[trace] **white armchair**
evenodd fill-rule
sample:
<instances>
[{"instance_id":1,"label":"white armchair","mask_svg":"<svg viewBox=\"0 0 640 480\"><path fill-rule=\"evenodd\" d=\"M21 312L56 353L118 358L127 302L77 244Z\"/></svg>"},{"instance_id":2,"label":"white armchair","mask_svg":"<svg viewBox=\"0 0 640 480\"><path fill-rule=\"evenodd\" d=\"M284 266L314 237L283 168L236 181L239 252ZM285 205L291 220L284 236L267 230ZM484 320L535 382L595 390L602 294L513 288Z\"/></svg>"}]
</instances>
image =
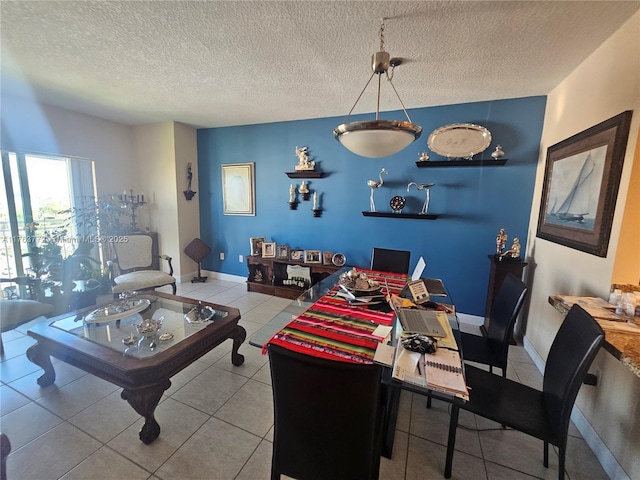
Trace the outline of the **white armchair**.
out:
<instances>
[{"instance_id":1,"label":"white armchair","mask_svg":"<svg viewBox=\"0 0 640 480\"><path fill-rule=\"evenodd\" d=\"M151 233L141 232L128 234L122 237L127 241L113 242L111 245L116 258L108 262L110 278L114 297L125 291L132 291L151 290L166 285L171 285L174 295L176 291L176 280L173 276L173 269L170 256L158 254L157 233ZM160 259L168 262L169 274L160 268Z\"/></svg>"}]
</instances>

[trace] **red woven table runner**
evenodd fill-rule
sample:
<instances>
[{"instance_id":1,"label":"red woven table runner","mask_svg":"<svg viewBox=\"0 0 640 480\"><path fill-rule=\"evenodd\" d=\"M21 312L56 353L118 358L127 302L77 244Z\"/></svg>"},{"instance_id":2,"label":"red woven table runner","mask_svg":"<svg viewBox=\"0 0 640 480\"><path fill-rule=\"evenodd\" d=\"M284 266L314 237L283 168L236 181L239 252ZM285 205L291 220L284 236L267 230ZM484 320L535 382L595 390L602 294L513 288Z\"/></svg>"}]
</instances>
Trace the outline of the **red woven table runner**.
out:
<instances>
[{"instance_id":1,"label":"red woven table runner","mask_svg":"<svg viewBox=\"0 0 640 480\"><path fill-rule=\"evenodd\" d=\"M336 295L340 290L339 284L334 287L299 316L274 335L268 343L282 346L295 351L314 356L352 363L372 363L376 348L382 339L373 335L373 331L380 325L391 325L395 317L395 312L383 312L370 309L364 306L352 306L343 298ZM356 269L381 284L383 293L398 295L407 282L407 275L361 269ZM385 279L390 291L386 291Z\"/></svg>"}]
</instances>

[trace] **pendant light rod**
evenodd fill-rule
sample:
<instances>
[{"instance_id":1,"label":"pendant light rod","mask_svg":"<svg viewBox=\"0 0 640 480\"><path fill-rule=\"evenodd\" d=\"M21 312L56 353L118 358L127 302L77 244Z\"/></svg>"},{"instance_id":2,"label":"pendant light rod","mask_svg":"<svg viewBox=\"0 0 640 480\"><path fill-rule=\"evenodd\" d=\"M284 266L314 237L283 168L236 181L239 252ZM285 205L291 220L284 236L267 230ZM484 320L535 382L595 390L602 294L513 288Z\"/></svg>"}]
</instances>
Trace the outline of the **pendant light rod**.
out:
<instances>
[{"instance_id":1,"label":"pendant light rod","mask_svg":"<svg viewBox=\"0 0 640 480\"><path fill-rule=\"evenodd\" d=\"M373 72L346 117L343 124L336 127L333 132L335 138L346 148L353 153L370 158L379 158L395 154L405 148L421 135L422 127L413 123L392 81L393 69L401 63L401 59L391 59L390 54L384 50L384 18L382 18L379 32L380 42L380 50L372 55L371 64ZM380 120L380 111L382 77L384 73L396 96L408 121L392 120ZM372 80L374 75L378 75L375 120L365 120L346 123ZM390 76L389 67L393 68Z\"/></svg>"}]
</instances>

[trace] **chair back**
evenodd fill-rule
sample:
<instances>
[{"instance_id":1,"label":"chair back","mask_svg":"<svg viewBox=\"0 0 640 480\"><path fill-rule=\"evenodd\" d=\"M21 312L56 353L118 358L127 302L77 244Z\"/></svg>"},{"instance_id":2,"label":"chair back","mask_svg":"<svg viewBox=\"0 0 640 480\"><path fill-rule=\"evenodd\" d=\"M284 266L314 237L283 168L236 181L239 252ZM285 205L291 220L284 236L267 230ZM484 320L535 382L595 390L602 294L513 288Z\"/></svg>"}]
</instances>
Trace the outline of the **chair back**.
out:
<instances>
[{"instance_id":1,"label":"chair back","mask_svg":"<svg viewBox=\"0 0 640 480\"><path fill-rule=\"evenodd\" d=\"M139 270L158 270L159 266L158 253L153 250L158 248L155 246L151 235L142 232L140 233L131 233L122 237L127 241L112 242L112 247L115 253L118 266L121 274Z\"/></svg>"},{"instance_id":2,"label":"chair back","mask_svg":"<svg viewBox=\"0 0 640 480\"><path fill-rule=\"evenodd\" d=\"M409 270L410 255L410 251L389 249L374 247L372 252L371 267L372 270L391 272L393 273L408 274Z\"/></svg>"},{"instance_id":3,"label":"chair back","mask_svg":"<svg viewBox=\"0 0 640 480\"><path fill-rule=\"evenodd\" d=\"M291 351L276 345L268 345L274 404L274 437L272 467L272 480L282 474L301 480L316 479L331 480L378 479L380 464L382 407L381 394L381 368L378 364L365 365L342 362L314 357Z\"/></svg>"},{"instance_id":4,"label":"chair back","mask_svg":"<svg viewBox=\"0 0 640 480\"><path fill-rule=\"evenodd\" d=\"M544 373L543 386L543 394L550 420L550 424L556 428L556 433L563 435L568 430L571 412L580 387L584 380L594 358L604 339L604 332L595 319L576 303L570 310L563 322L551 346L548 356Z\"/></svg>"},{"instance_id":5,"label":"chair back","mask_svg":"<svg viewBox=\"0 0 640 480\"><path fill-rule=\"evenodd\" d=\"M504 279L491 306L489 327L487 333L487 339L492 349L499 354L502 364L506 366L510 342L515 322L520 311L524 303L528 290L527 286L516 276L510 272Z\"/></svg>"}]
</instances>

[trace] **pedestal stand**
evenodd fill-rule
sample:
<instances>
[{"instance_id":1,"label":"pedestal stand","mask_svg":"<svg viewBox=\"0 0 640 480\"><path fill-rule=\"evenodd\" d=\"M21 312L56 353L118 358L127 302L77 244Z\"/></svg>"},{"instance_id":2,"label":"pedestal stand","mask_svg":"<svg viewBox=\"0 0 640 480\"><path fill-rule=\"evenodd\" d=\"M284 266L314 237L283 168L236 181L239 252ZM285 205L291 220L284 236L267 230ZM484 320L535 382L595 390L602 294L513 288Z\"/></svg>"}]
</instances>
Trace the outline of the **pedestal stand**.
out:
<instances>
[{"instance_id":1,"label":"pedestal stand","mask_svg":"<svg viewBox=\"0 0 640 480\"><path fill-rule=\"evenodd\" d=\"M207 277L201 276L201 261L211 252L211 248L198 238L196 238L191 242L187 246L184 251L187 256L193 260L198 263L198 271L197 276L192 278L191 283L199 283L207 281Z\"/></svg>"},{"instance_id":2,"label":"pedestal stand","mask_svg":"<svg viewBox=\"0 0 640 480\"><path fill-rule=\"evenodd\" d=\"M522 272L527 263L519 259L514 259L507 257L497 257L494 255L488 255L491 264L486 302L484 324L480 328L485 337L488 331L490 320L490 314L493 301L499 289L508 273L512 273L519 278L522 278Z\"/></svg>"}]
</instances>

